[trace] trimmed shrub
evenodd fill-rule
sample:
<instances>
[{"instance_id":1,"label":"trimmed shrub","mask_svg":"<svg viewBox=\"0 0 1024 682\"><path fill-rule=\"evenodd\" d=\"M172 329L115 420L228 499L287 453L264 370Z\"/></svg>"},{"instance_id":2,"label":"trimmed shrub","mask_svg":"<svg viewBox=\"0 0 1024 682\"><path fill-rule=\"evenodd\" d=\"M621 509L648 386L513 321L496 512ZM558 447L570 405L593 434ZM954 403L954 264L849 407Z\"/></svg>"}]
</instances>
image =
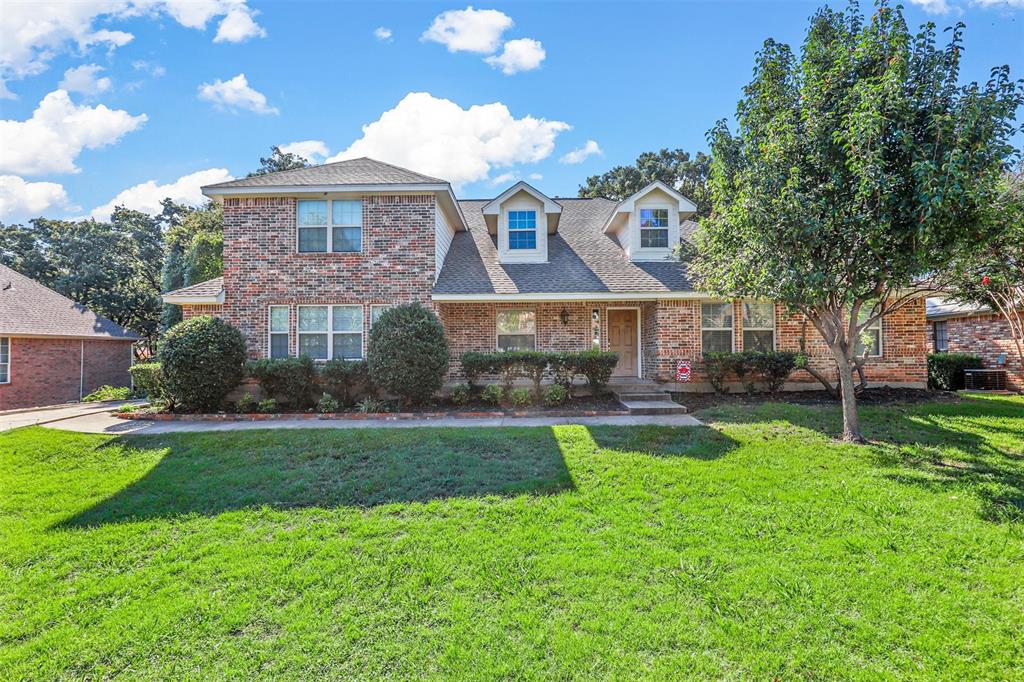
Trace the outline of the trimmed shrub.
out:
<instances>
[{"instance_id":1,"label":"trimmed shrub","mask_svg":"<svg viewBox=\"0 0 1024 682\"><path fill-rule=\"evenodd\" d=\"M979 369L983 367L982 357L976 355L960 353L934 353L928 355L927 361L928 373L928 386L933 389L950 391L955 390L960 390L964 388L964 369Z\"/></svg>"},{"instance_id":2,"label":"trimmed shrub","mask_svg":"<svg viewBox=\"0 0 1024 682\"><path fill-rule=\"evenodd\" d=\"M511 391L515 379L525 375L522 360L523 351L503 351L493 353L492 358L492 363L493 371L498 374L501 378L503 388L506 394Z\"/></svg>"},{"instance_id":3,"label":"trimmed shrub","mask_svg":"<svg viewBox=\"0 0 1024 682\"><path fill-rule=\"evenodd\" d=\"M520 351L517 353L521 374L530 379L533 385L533 396L537 401L541 400L543 396L541 386L544 373L550 363L551 355L550 353L532 350L534 351Z\"/></svg>"},{"instance_id":4,"label":"trimmed shrub","mask_svg":"<svg viewBox=\"0 0 1024 682\"><path fill-rule=\"evenodd\" d=\"M504 393L502 386L498 384L489 384L484 387L480 398L486 403L494 405L500 405L503 399Z\"/></svg>"},{"instance_id":5,"label":"trimmed shrub","mask_svg":"<svg viewBox=\"0 0 1024 682\"><path fill-rule=\"evenodd\" d=\"M555 384L559 385L565 388L567 392L571 390L578 368L577 353L567 352L554 352L548 354L548 362Z\"/></svg>"},{"instance_id":6,"label":"trimmed shrub","mask_svg":"<svg viewBox=\"0 0 1024 682\"><path fill-rule=\"evenodd\" d=\"M730 372L732 372L735 361L731 352L711 352L703 354L705 369L709 382L716 393L723 394L729 392L725 385L725 381Z\"/></svg>"},{"instance_id":7,"label":"trimmed shrub","mask_svg":"<svg viewBox=\"0 0 1024 682\"><path fill-rule=\"evenodd\" d=\"M220 319L209 316L198 316L179 323L167 331L160 346L159 356L163 377L163 386L167 396L174 405L186 410L211 411L220 407L226 395L239 384L243 376L246 349L244 339L238 330Z\"/></svg>"},{"instance_id":8,"label":"trimmed shrub","mask_svg":"<svg viewBox=\"0 0 1024 682\"><path fill-rule=\"evenodd\" d=\"M449 367L448 346L442 325L435 314L419 302L387 308L371 329L368 355L369 375L374 384L391 394L398 396L406 403L422 403L431 397L442 387L444 377Z\"/></svg>"},{"instance_id":9,"label":"trimmed shrub","mask_svg":"<svg viewBox=\"0 0 1024 682\"><path fill-rule=\"evenodd\" d=\"M479 386L478 382L481 376L488 374L493 372L494 357L495 353L489 353L473 351L462 353L460 360L463 372L471 389L476 390Z\"/></svg>"},{"instance_id":10,"label":"trimmed shrub","mask_svg":"<svg viewBox=\"0 0 1024 682\"><path fill-rule=\"evenodd\" d=\"M279 409L278 402L273 398L266 398L266 399L259 401L257 410L261 413L276 413Z\"/></svg>"},{"instance_id":11,"label":"trimmed shrub","mask_svg":"<svg viewBox=\"0 0 1024 682\"><path fill-rule=\"evenodd\" d=\"M509 402L516 407L525 407L531 404L532 400L532 395L530 390L524 387L518 387L520 388L515 388L508 394Z\"/></svg>"},{"instance_id":12,"label":"trimmed shrub","mask_svg":"<svg viewBox=\"0 0 1024 682\"><path fill-rule=\"evenodd\" d=\"M449 394L449 399L452 404L461 406L468 403L471 395L471 387L467 384L458 384L453 386Z\"/></svg>"},{"instance_id":13,"label":"trimmed shrub","mask_svg":"<svg viewBox=\"0 0 1024 682\"><path fill-rule=\"evenodd\" d=\"M576 353L577 372L585 376L594 395L601 393L607 385L618 361L618 356L613 352L593 349Z\"/></svg>"},{"instance_id":14,"label":"trimmed shrub","mask_svg":"<svg viewBox=\"0 0 1024 682\"><path fill-rule=\"evenodd\" d=\"M350 405L360 393L372 393L372 384L370 380L367 361L361 360L352 360L334 359L325 363L319 373L321 383L326 392L334 396L340 396L340 403L344 405Z\"/></svg>"},{"instance_id":15,"label":"trimmed shrub","mask_svg":"<svg viewBox=\"0 0 1024 682\"><path fill-rule=\"evenodd\" d=\"M104 385L82 398L83 402L109 401L112 400L125 400L129 398L132 390L128 387L115 387L108 385Z\"/></svg>"},{"instance_id":16,"label":"trimmed shrub","mask_svg":"<svg viewBox=\"0 0 1024 682\"><path fill-rule=\"evenodd\" d=\"M307 356L272 359L263 359L249 362L246 367L248 374L255 378L267 396L283 401L293 409L301 409L309 404L311 393L316 382L316 371L313 360Z\"/></svg>"},{"instance_id":17,"label":"trimmed shrub","mask_svg":"<svg viewBox=\"0 0 1024 682\"><path fill-rule=\"evenodd\" d=\"M328 393L324 392L317 403L317 409L321 414L334 413L338 412L340 407L339 401L334 398Z\"/></svg>"},{"instance_id":18,"label":"trimmed shrub","mask_svg":"<svg viewBox=\"0 0 1024 682\"><path fill-rule=\"evenodd\" d=\"M256 411L257 402L251 393L244 393L239 399L236 404L236 412L240 414L250 414Z\"/></svg>"},{"instance_id":19,"label":"trimmed shrub","mask_svg":"<svg viewBox=\"0 0 1024 682\"><path fill-rule=\"evenodd\" d=\"M151 401L161 401L165 399L160 362L139 363L130 367L130 373L136 390L142 393Z\"/></svg>"},{"instance_id":20,"label":"trimmed shrub","mask_svg":"<svg viewBox=\"0 0 1024 682\"><path fill-rule=\"evenodd\" d=\"M745 354L745 363L764 383L769 393L774 396L782 389L786 381L797 365L797 358L795 353L778 351L768 352L749 352Z\"/></svg>"},{"instance_id":21,"label":"trimmed shrub","mask_svg":"<svg viewBox=\"0 0 1024 682\"><path fill-rule=\"evenodd\" d=\"M569 398L568 391L565 387L559 384L553 384L547 388L544 397L545 404L552 407L562 405Z\"/></svg>"}]
</instances>

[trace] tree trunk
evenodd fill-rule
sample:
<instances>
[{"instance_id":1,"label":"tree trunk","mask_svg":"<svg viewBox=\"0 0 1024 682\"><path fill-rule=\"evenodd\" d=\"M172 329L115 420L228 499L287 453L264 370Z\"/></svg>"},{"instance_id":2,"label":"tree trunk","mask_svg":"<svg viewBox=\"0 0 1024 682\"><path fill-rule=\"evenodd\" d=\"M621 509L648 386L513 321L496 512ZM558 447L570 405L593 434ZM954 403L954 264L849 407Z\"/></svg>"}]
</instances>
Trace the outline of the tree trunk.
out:
<instances>
[{"instance_id":1,"label":"tree trunk","mask_svg":"<svg viewBox=\"0 0 1024 682\"><path fill-rule=\"evenodd\" d=\"M855 385L853 375L853 363L846 358L842 349L832 348L833 354L837 363L840 380L840 395L843 413L843 440L852 443L867 443L861 432L855 393Z\"/></svg>"}]
</instances>

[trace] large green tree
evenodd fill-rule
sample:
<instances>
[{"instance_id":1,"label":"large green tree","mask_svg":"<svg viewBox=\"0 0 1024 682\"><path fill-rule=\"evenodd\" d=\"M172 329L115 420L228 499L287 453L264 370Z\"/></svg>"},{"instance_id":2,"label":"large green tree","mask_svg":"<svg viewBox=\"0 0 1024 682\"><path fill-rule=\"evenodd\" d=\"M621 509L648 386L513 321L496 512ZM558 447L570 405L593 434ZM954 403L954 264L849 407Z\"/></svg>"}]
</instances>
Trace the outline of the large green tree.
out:
<instances>
[{"instance_id":1,"label":"large green tree","mask_svg":"<svg viewBox=\"0 0 1024 682\"><path fill-rule=\"evenodd\" d=\"M663 149L657 152L646 152L641 154L633 165L617 166L602 174L589 177L579 189L578 196L586 198L603 197L620 201L632 195L654 181L659 180L675 188L697 205L697 217L706 216L710 208L710 192L707 186L707 181L711 158L699 151L695 156L681 149Z\"/></svg>"},{"instance_id":2,"label":"large green tree","mask_svg":"<svg viewBox=\"0 0 1024 682\"><path fill-rule=\"evenodd\" d=\"M963 25L952 28L947 45L937 47L934 26L928 23L915 37L908 30L901 10L882 2L866 20L855 2L844 13L825 8L814 13L799 57L787 45L768 39L756 57L754 75L737 107L735 133L722 120L709 134L713 159L710 176L713 210L700 231L695 272L705 290L727 297L760 297L780 301L806 316L827 344L838 370L846 440L861 442L853 375L865 354L861 340L867 327L921 294L928 277L946 267L960 250L988 242L990 226L979 215L993 200L1009 154L1015 114L1022 101L1022 84L1011 80L1008 67L995 68L987 84L959 84Z\"/></svg>"},{"instance_id":3,"label":"large green tree","mask_svg":"<svg viewBox=\"0 0 1024 682\"><path fill-rule=\"evenodd\" d=\"M201 208L195 209L179 206L166 199L162 215L166 221L164 236L166 252L162 281L162 290L166 292L215 278L222 274L223 233L223 210L220 204L212 202ZM181 320L181 308L176 305L165 305L162 320L165 330Z\"/></svg>"},{"instance_id":4,"label":"large green tree","mask_svg":"<svg viewBox=\"0 0 1024 682\"><path fill-rule=\"evenodd\" d=\"M248 177L252 177L285 170L290 170L304 168L310 165L305 158L297 154L284 152L277 146L272 146L270 156L260 158L260 167L256 170L248 174Z\"/></svg>"}]
</instances>

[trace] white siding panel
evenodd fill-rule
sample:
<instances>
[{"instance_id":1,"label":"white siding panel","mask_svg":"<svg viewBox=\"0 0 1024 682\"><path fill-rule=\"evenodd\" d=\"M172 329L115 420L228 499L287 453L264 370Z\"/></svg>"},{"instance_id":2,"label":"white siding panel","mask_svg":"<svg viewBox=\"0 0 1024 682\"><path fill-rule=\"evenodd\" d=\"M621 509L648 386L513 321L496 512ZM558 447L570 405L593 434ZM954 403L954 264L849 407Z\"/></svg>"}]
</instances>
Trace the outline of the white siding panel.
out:
<instances>
[{"instance_id":1,"label":"white siding panel","mask_svg":"<svg viewBox=\"0 0 1024 682\"><path fill-rule=\"evenodd\" d=\"M436 206L435 211L435 283L439 275L444 261L454 236L455 230L447 221L441 208Z\"/></svg>"}]
</instances>

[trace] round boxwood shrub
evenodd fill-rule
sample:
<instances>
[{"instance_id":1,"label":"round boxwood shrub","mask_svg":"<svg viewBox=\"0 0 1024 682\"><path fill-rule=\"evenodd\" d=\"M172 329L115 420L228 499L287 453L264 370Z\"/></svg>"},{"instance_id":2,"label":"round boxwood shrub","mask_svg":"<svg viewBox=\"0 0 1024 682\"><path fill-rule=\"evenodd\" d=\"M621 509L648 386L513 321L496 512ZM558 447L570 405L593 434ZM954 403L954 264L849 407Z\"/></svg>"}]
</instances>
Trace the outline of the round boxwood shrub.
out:
<instances>
[{"instance_id":1,"label":"round boxwood shrub","mask_svg":"<svg viewBox=\"0 0 1024 682\"><path fill-rule=\"evenodd\" d=\"M368 351L368 366L370 378L374 384L389 393L399 397L406 403L423 403L441 388L449 366L448 346L441 323L433 312L418 302L387 308L371 329Z\"/></svg>"},{"instance_id":2,"label":"round boxwood shrub","mask_svg":"<svg viewBox=\"0 0 1024 682\"><path fill-rule=\"evenodd\" d=\"M172 327L165 335L159 350L164 392L175 406L185 410L200 411L213 411L220 407L226 395L238 385L243 377L245 358L245 342L239 330L219 319L207 315L186 320Z\"/></svg>"}]
</instances>

